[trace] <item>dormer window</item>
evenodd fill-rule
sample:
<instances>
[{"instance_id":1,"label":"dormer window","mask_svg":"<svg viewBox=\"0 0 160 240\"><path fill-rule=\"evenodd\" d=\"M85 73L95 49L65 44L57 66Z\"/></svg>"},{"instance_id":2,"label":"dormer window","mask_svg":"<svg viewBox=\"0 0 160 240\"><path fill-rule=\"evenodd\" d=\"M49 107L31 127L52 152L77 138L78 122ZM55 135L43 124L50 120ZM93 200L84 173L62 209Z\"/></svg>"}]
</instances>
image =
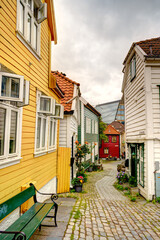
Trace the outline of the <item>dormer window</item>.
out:
<instances>
[{"instance_id":1,"label":"dormer window","mask_svg":"<svg viewBox=\"0 0 160 240\"><path fill-rule=\"evenodd\" d=\"M130 65L130 71L131 81L135 78L136 74L136 56L134 55L131 60Z\"/></svg>"},{"instance_id":2,"label":"dormer window","mask_svg":"<svg viewBox=\"0 0 160 240\"><path fill-rule=\"evenodd\" d=\"M47 18L47 5L46 3L42 3L41 0L17 0L17 36L26 46L33 54L40 55L40 23Z\"/></svg>"}]
</instances>

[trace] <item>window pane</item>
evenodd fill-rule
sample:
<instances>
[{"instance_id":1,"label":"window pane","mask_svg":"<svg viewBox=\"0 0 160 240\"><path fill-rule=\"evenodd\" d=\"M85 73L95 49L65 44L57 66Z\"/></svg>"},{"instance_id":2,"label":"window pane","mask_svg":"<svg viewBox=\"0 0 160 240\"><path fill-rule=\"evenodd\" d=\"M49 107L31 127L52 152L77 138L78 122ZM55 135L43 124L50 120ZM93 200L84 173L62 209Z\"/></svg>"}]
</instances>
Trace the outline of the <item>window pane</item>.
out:
<instances>
[{"instance_id":1,"label":"window pane","mask_svg":"<svg viewBox=\"0 0 160 240\"><path fill-rule=\"evenodd\" d=\"M11 97L19 98L19 92L20 80L18 79L13 78L15 79L13 79L12 77L11 82Z\"/></svg>"},{"instance_id":2,"label":"window pane","mask_svg":"<svg viewBox=\"0 0 160 240\"><path fill-rule=\"evenodd\" d=\"M0 108L0 156L4 155L4 142L5 128L5 122L6 114L6 110L2 108Z\"/></svg>"},{"instance_id":3,"label":"window pane","mask_svg":"<svg viewBox=\"0 0 160 240\"><path fill-rule=\"evenodd\" d=\"M19 93L20 79L16 78L11 78L7 76L2 76L2 80L1 93L2 96L10 97L19 98Z\"/></svg>"},{"instance_id":4,"label":"window pane","mask_svg":"<svg viewBox=\"0 0 160 240\"><path fill-rule=\"evenodd\" d=\"M31 9L32 6L32 0L28 0L28 4Z\"/></svg>"},{"instance_id":5,"label":"window pane","mask_svg":"<svg viewBox=\"0 0 160 240\"><path fill-rule=\"evenodd\" d=\"M116 136L112 136L112 142L115 143L117 142L117 137Z\"/></svg>"},{"instance_id":6,"label":"window pane","mask_svg":"<svg viewBox=\"0 0 160 240\"><path fill-rule=\"evenodd\" d=\"M20 18L19 29L22 34L24 34L24 7L22 3L20 1L20 12L19 10Z\"/></svg>"},{"instance_id":7,"label":"window pane","mask_svg":"<svg viewBox=\"0 0 160 240\"><path fill-rule=\"evenodd\" d=\"M17 126L17 112L13 111L11 111L11 120L10 125L11 123L10 128L10 135L9 150L10 155L11 153L15 153L16 151L16 142Z\"/></svg>"},{"instance_id":8,"label":"window pane","mask_svg":"<svg viewBox=\"0 0 160 240\"><path fill-rule=\"evenodd\" d=\"M34 24L34 30L33 28L34 34L33 42L33 46L37 51L37 26L38 25Z\"/></svg>"},{"instance_id":9,"label":"window pane","mask_svg":"<svg viewBox=\"0 0 160 240\"><path fill-rule=\"evenodd\" d=\"M41 97L40 100L40 110L43 111L50 112L50 107L51 103L50 102L51 100L50 99Z\"/></svg>"},{"instance_id":10,"label":"window pane","mask_svg":"<svg viewBox=\"0 0 160 240\"><path fill-rule=\"evenodd\" d=\"M31 17L29 13L27 16L27 39L30 43L31 41Z\"/></svg>"},{"instance_id":11,"label":"window pane","mask_svg":"<svg viewBox=\"0 0 160 240\"><path fill-rule=\"evenodd\" d=\"M56 106L55 109L55 116L60 116L60 106Z\"/></svg>"},{"instance_id":12,"label":"window pane","mask_svg":"<svg viewBox=\"0 0 160 240\"><path fill-rule=\"evenodd\" d=\"M37 129L37 139L36 148L40 148L40 137L41 123L41 118L38 118Z\"/></svg>"},{"instance_id":13,"label":"window pane","mask_svg":"<svg viewBox=\"0 0 160 240\"><path fill-rule=\"evenodd\" d=\"M49 146L52 146L53 132L53 121L50 121L50 133Z\"/></svg>"},{"instance_id":14,"label":"window pane","mask_svg":"<svg viewBox=\"0 0 160 240\"><path fill-rule=\"evenodd\" d=\"M55 145L56 139L56 122L54 122L53 136L53 145Z\"/></svg>"},{"instance_id":15,"label":"window pane","mask_svg":"<svg viewBox=\"0 0 160 240\"><path fill-rule=\"evenodd\" d=\"M45 147L45 143L46 131L46 119L43 119L42 132L42 147Z\"/></svg>"}]
</instances>

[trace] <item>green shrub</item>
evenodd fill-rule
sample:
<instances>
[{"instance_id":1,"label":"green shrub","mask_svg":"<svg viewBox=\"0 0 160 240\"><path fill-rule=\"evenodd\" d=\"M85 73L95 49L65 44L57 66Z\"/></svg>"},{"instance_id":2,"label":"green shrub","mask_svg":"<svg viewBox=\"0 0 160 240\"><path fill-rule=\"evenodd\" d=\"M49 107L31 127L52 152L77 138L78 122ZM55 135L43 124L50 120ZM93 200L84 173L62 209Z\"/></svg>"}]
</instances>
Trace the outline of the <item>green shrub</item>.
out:
<instances>
[{"instance_id":1,"label":"green shrub","mask_svg":"<svg viewBox=\"0 0 160 240\"><path fill-rule=\"evenodd\" d=\"M75 189L70 189L70 193L74 193L75 191Z\"/></svg>"},{"instance_id":2,"label":"green shrub","mask_svg":"<svg viewBox=\"0 0 160 240\"><path fill-rule=\"evenodd\" d=\"M156 200L159 204L160 202L160 197L157 197Z\"/></svg>"},{"instance_id":3,"label":"green shrub","mask_svg":"<svg viewBox=\"0 0 160 240\"><path fill-rule=\"evenodd\" d=\"M131 176L129 178L129 185L132 187L136 187L137 185L137 181L135 177Z\"/></svg>"},{"instance_id":4,"label":"green shrub","mask_svg":"<svg viewBox=\"0 0 160 240\"><path fill-rule=\"evenodd\" d=\"M130 191L126 191L128 192L124 192L125 197L126 196L129 196L130 195Z\"/></svg>"},{"instance_id":5,"label":"green shrub","mask_svg":"<svg viewBox=\"0 0 160 240\"><path fill-rule=\"evenodd\" d=\"M136 201L136 197L131 197L131 201L134 202Z\"/></svg>"},{"instance_id":6,"label":"green shrub","mask_svg":"<svg viewBox=\"0 0 160 240\"><path fill-rule=\"evenodd\" d=\"M122 191L124 190L123 186L119 184L115 184L115 186L114 184L115 188L121 191Z\"/></svg>"},{"instance_id":7,"label":"green shrub","mask_svg":"<svg viewBox=\"0 0 160 240\"><path fill-rule=\"evenodd\" d=\"M128 182L128 175L124 172L118 172L117 175L117 177L116 177L118 181L119 184L122 184Z\"/></svg>"}]
</instances>

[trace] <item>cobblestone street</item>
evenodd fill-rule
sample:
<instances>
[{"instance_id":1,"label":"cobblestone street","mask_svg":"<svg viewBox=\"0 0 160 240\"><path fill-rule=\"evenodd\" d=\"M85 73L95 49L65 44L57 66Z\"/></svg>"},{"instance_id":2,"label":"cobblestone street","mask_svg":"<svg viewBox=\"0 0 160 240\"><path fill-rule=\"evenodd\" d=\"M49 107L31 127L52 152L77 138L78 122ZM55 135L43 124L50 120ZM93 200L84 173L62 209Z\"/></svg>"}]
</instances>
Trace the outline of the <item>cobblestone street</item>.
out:
<instances>
[{"instance_id":1,"label":"cobblestone street","mask_svg":"<svg viewBox=\"0 0 160 240\"><path fill-rule=\"evenodd\" d=\"M116 167L119 162L109 162L104 165L104 171L97 173L90 173L88 181L85 185L83 190L87 193L81 194L74 207L70 218L69 223L64 235L64 240L76 239L83 240L81 239L91 240L93 239L98 240L109 239L107 240L118 239L160 239L160 204L147 203L143 198L141 201L136 202L132 202L120 192L113 187L117 171L116 172Z\"/></svg>"}]
</instances>

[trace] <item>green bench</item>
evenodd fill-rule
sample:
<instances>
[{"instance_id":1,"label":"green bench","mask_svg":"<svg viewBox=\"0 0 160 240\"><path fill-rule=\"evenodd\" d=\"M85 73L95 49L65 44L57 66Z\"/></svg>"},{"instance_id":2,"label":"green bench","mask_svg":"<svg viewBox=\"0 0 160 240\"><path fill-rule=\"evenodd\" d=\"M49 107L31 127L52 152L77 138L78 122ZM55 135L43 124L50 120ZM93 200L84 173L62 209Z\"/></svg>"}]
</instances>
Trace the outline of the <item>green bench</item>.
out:
<instances>
[{"instance_id":1,"label":"green bench","mask_svg":"<svg viewBox=\"0 0 160 240\"><path fill-rule=\"evenodd\" d=\"M4 231L0 231L0 240L27 240L31 237L39 226L39 230L41 230L41 226L55 227L57 226L56 219L56 218L58 207L57 203L53 202L59 197L55 194L40 193L33 184L30 184L30 187L11 198L0 205L0 221L4 218L14 210L19 207L25 202L32 197L33 197L34 201L34 205L27 211L22 215L9 227ZM36 193L37 192L43 195L50 195L51 197L52 203L41 203L37 202ZM54 218L54 221L55 225L43 225L42 222L46 217L53 218ZM48 214L54 208L54 212L53 216L47 216Z\"/></svg>"}]
</instances>

